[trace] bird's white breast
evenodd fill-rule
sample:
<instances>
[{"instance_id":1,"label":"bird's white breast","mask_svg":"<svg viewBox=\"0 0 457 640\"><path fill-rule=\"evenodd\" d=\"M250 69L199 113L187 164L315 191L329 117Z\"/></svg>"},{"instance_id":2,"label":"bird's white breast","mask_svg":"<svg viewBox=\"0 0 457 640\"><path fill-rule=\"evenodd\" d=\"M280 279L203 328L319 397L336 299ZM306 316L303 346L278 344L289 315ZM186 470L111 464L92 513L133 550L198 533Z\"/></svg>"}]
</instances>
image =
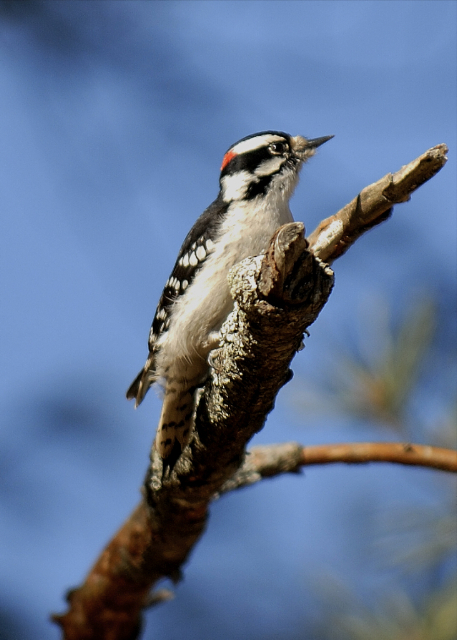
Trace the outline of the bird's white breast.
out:
<instances>
[{"instance_id":1,"label":"bird's white breast","mask_svg":"<svg viewBox=\"0 0 457 640\"><path fill-rule=\"evenodd\" d=\"M171 309L170 328L160 341L161 347L157 360L157 372L159 376L163 375L166 368L175 362L184 360L191 362L199 358L205 366L208 352L206 341L209 334L214 331L218 331L233 306L226 277L231 267L247 257L257 255L265 251L273 234L280 226L293 220L289 207L289 199L295 184L289 183L286 188L272 189L267 197L260 197L247 201L243 200L232 202L228 211L221 223L217 236L214 240L214 251L208 256L185 293L178 298Z\"/></svg>"}]
</instances>

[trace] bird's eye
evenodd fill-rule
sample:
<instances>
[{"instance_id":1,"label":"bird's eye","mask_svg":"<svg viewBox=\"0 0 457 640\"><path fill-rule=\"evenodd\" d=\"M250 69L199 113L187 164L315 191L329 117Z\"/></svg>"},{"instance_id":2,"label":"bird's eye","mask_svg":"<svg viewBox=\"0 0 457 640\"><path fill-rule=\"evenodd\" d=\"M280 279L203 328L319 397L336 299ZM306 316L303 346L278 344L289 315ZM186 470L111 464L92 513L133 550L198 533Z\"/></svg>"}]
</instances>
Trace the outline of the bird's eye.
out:
<instances>
[{"instance_id":1,"label":"bird's eye","mask_svg":"<svg viewBox=\"0 0 457 640\"><path fill-rule=\"evenodd\" d=\"M275 155L281 155L288 151L288 146L286 143L280 142L270 143L269 148L270 152Z\"/></svg>"}]
</instances>

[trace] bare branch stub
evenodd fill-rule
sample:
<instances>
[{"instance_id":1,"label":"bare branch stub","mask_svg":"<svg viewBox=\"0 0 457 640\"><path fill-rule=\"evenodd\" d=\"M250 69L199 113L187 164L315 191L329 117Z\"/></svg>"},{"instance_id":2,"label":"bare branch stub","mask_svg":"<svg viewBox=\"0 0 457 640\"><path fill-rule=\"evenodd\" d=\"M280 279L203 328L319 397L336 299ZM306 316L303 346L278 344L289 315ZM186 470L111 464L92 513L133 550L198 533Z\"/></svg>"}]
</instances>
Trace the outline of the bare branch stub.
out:
<instances>
[{"instance_id":1,"label":"bare branch stub","mask_svg":"<svg viewBox=\"0 0 457 640\"><path fill-rule=\"evenodd\" d=\"M333 261L345 253L352 244L365 232L388 218L392 212L393 205L407 201L415 190L441 170L447 160L448 147L444 144L438 144L393 174L390 173L378 181L364 188L356 198L334 215L322 221L308 238L309 245L316 256L329 263Z\"/></svg>"}]
</instances>

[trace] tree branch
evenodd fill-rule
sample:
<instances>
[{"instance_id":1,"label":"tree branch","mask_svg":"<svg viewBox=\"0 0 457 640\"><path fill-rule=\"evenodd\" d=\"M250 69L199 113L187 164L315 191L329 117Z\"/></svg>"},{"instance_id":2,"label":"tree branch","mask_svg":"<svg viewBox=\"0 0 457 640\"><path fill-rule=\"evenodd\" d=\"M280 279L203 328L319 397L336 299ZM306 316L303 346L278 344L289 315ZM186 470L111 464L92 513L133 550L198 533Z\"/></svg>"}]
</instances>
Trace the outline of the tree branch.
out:
<instances>
[{"instance_id":1,"label":"tree branch","mask_svg":"<svg viewBox=\"0 0 457 640\"><path fill-rule=\"evenodd\" d=\"M245 260L230 271L229 280L235 308L222 327L221 347L213 356L211 375L202 392L196 413L195 432L192 440L177 463L174 472L162 483L162 460L153 447L151 453L151 464L144 483L143 500L101 554L82 586L68 593L68 613L52 617L63 629L65 640L133 640L140 633L142 609L151 601L148 594L153 585L164 576L179 580L180 569L205 527L209 505L212 499L227 487L244 462L245 448L251 437L261 429L280 389L291 377L290 362L301 344L303 334L314 321L329 297L333 284L333 272L318 257L333 260L340 255L365 231L387 217L393 203L405 201L413 190L437 172L445 162L446 145L439 145L399 171L364 189L355 201L320 225L307 241L303 238L304 226L300 223L287 224L276 232L265 255Z\"/></svg>"},{"instance_id":2,"label":"tree branch","mask_svg":"<svg viewBox=\"0 0 457 640\"><path fill-rule=\"evenodd\" d=\"M417 444L396 442L390 443L348 443L305 446L292 442L271 445L252 447L249 451L244 463L232 477L221 487L220 494L251 485L263 479L273 477L285 473L299 473L302 467L335 463L358 464L365 464L371 462L382 462L424 467L457 473L457 451L449 449Z\"/></svg>"},{"instance_id":3,"label":"tree branch","mask_svg":"<svg viewBox=\"0 0 457 640\"><path fill-rule=\"evenodd\" d=\"M447 160L448 147L444 144L438 144L393 174L389 173L385 177L363 189L358 196L337 213L321 222L316 229L308 238L310 248L316 256L329 264L345 253L352 244L365 232L388 218L392 213L393 205L408 201L412 193L419 187L441 170Z\"/></svg>"}]
</instances>

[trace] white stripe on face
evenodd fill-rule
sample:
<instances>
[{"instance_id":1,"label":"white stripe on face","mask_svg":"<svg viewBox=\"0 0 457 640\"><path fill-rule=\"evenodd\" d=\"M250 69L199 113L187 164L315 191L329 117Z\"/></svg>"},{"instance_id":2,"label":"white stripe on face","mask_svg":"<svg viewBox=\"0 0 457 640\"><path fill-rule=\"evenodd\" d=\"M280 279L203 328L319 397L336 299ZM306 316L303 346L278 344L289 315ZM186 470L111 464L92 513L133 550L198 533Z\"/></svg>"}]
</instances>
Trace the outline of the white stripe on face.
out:
<instances>
[{"instance_id":1,"label":"white stripe on face","mask_svg":"<svg viewBox=\"0 0 457 640\"><path fill-rule=\"evenodd\" d=\"M224 195L224 200L227 202L244 198L246 191L252 180L252 174L246 171L241 171L231 175L227 175L222 178L222 183Z\"/></svg>"},{"instance_id":2,"label":"white stripe on face","mask_svg":"<svg viewBox=\"0 0 457 640\"><path fill-rule=\"evenodd\" d=\"M270 158L261 162L259 166L254 170L255 175L260 177L265 176L271 175L279 171L286 159L281 156L274 156Z\"/></svg>"},{"instance_id":3,"label":"white stripe on face","mask_svg":"<svg viewBox=\"0 0 457 640\"><path fill-rule=\"evenodd\" d=\"M283 142L285 137L271 134L263 134L265 135L256 136L252 138L242 141L238 143L229 150L236 155L240 154L255 150L262 147L267 146L272 143L277 142Z\"/></svg>"}]
</instances>

